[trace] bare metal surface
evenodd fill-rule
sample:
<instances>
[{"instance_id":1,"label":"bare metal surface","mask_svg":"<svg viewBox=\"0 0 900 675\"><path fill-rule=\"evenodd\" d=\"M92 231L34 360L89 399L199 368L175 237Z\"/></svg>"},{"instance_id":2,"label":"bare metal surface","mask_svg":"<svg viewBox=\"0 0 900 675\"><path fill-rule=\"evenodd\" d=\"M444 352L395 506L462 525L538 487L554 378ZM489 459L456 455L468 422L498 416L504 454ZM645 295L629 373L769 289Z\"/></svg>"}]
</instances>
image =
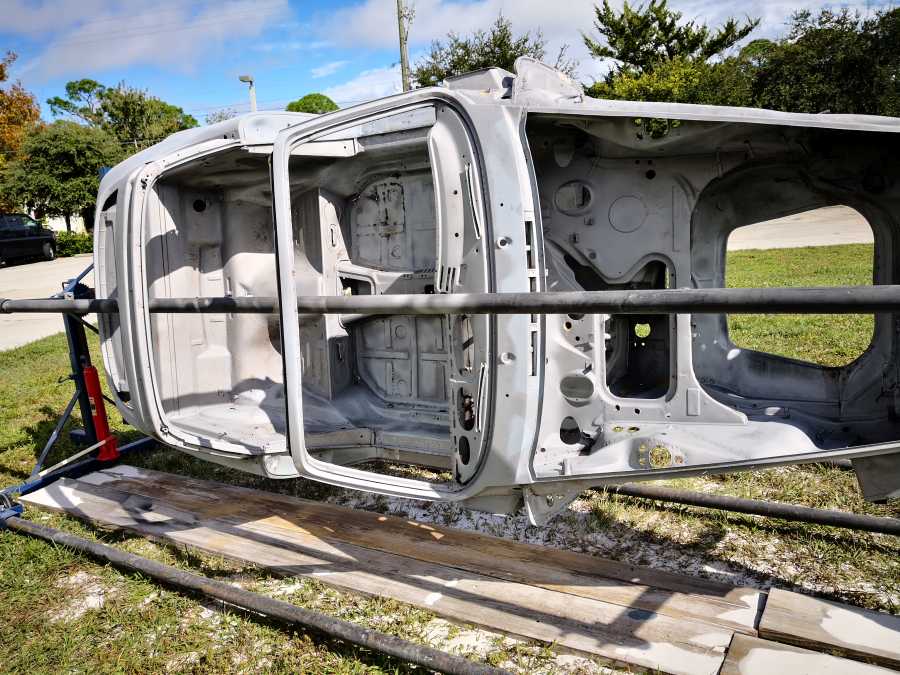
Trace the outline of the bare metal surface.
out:
<instances>
[{"instance_id":1,"label":"bare metal surface","mask_svg":"<svg viewBox=\"0 0 900 675\"><path fill-rule=\"evenodd\" d=\"M261 113L176 135L115 167L101 183L95 227L98 303L77 309L113 311L100 317L104 361L117 404L130 424L194 456L274 478L305 477L347 487L425 499L466 500L510 510L522 499L534 519L548 517L547 495L569 496L585 486L795 462L853 456L855 469L879 496L900 491L900 339L896 325L900 263L900 120L863 116L803 115L747 109L586 99L577 83L531 59L519 59L514 73L494 69L455 78L445 87L427 88L314 118ZM781 227L836 212L871 230L874 243L873 285L849 289L725 289L727 245L745 226ZM730 338L726 313L874 313L873 339L862 356L835 369L737 347ZM450 470L432 480L407 479L371 468L363 460L391 458L413 464L436 457ZM29 307L10 301L6 311Z\"/></svg>"}]
</instances>

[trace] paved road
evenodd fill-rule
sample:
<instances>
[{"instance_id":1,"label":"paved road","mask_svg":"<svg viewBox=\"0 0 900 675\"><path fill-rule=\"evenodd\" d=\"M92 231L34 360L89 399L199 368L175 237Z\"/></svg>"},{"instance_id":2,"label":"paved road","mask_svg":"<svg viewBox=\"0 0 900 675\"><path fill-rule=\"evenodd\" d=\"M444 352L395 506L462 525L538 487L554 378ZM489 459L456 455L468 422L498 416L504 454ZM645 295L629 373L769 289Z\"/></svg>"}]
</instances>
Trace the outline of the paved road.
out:
<instances>
[{"instance_id":1,"label":"paved road","mask_svg":"<svg viewBox=\"0 0 900 675\"><path fill-rule=\"evenodd\" d=\"M855 243L871 243L873 239L871 230L865 220L856 212L846 207L836 206L765 222L737 230L729 237L728 250L785 248ZM0 297L22 298L35 297L47 297L60 290L62 281L77 275L92 261L89 254L51 261L0 267ZM18 315L0 316L0 352L60 331L63 326L59 315ZM86 278L88 285L93 285L93 274Z\"/></svg>"},{"instance_id":2,"label":"paved road","mask_svg":"<svg viewBox=\"0 0 900 675\"><path fill-rule=\"evenodd\" d=\"M871 228L862 216L854 210L843 206L835 206L818 209L795 215L755 224L751 226L734 230L728 241L728 250L786 248L857 243L873 243L873 234Z\"/></svg>"},{"instance_id":3,"label":"paved road","mask_svg":"<svg viewBox=\"0 0 900 675\"><path fill-rule=\"evenodd\" d=\"M93 261L90 253L71 257L25 264L10 264L0 268L0 297L9 298L34 298L47 297L61 290L62 282L76 276ZM16 347L63 330L61 315L23 314L0 315L0 351ZM84 279L88 285L93 286L93 272Z\"/></svg>"}]
</instances>

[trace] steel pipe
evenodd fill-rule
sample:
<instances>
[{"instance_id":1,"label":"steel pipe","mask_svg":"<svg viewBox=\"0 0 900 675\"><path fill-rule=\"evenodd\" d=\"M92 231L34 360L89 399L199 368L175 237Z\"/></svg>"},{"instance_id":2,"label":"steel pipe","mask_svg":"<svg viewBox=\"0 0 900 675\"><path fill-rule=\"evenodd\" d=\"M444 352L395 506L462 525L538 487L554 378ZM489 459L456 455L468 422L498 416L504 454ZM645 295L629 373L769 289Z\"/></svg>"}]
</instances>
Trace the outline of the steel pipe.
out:
<instances>
[{"instance_id":1,"label":"steel pipe","mask_svg":"<svg viewBox=\"0 0 900 675\"><path fill-rule=\"evenodd\" d=\"M302 314L347 314L366 315L389 314L416 315L467 314L537 314L590 313L613 314L829 313L833 314L891 312L900 311L900 285L816 288L739 288L587 291L577 292L370 295L366 296L309 296L297 298L297 309ZM208 297L204 298L163 298L151 300L148 309L153 313L278 313L278 300L273 297ZM60 313L114 313L118 311L117 301L110 299L82 300L50 299L0 299L0 313L29 312Z\"/></svg>"},{"instance_id":2,"label":"steel pipe","mask_svg":"<svg viewBox=\"0 0 900 675\"><path fill-rule=\"evenodd\" d=\"M628 483L617 486L611 486L608 490L627 496L717 509L849 529L900 536L900 519L885 517L877 517L827 509L819 509L775 502L748 499L721 495L713 495L697 492Z\"/></svg>"},{"instance_id":3,"label":"steel pipe","mask_svg":"<svg viewBox=\"0 0 900 675\"><path fill-rule=\"evenodd\" d=\"M460 675L501 675L509 672L482 664L426 646L417 644L323 614L252 592L212 579L151 560L128 552L13 516L6 520L6 528L73 549L108 563L127 573L139 573L176 588L205 595L246 611L252 612L287 624L317 631L328 636L367 648L431 670Z\"/></svg>"}]
</instances>

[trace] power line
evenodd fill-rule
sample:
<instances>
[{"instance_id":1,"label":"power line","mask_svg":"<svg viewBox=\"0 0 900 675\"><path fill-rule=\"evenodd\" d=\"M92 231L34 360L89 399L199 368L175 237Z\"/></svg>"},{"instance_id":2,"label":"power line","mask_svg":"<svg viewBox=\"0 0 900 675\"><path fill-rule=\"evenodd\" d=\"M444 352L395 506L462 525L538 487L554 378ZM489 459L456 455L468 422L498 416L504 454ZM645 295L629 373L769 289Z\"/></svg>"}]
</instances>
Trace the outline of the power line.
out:
<instances>
[{"instance_id":1,"label":"power line","mask_svg":"<svg viewBox=\"0 0 900 675\"><path fill-rule=\"evenodd\" d=\"M229 14L216 18L190 23L186 23L184 20L165 24L159 24L149 29L126 31L112 31L104 33L91 33L83 36L66 39L50 41L50 46L65 46L89 44L114 41L127 38L140 37L165 33L188 31L203 27L227 23L241 19L259 16L260 10L258 8L251 12L244 12ZM270 5L271 9L277 5Z\"/></svg>"},{"instance_id":2,"label":"power line","mask_svg":"<svg viewBox=\"0 0 900 675\"><path fill-rule=\"evenodd\" d=\"M79 27L91 26L129 19L135 19L147 16L147 10L136 13L120 13L100 18L96 18L89 20L78 21L72 22ZM162 12L176 10L181 7L179 0L172 0L167 3L163 0L157 0L159 5L169 5L169 10L161 6ZM159 14L158 10L156 13Z\"/></svg>"}]
</instances>

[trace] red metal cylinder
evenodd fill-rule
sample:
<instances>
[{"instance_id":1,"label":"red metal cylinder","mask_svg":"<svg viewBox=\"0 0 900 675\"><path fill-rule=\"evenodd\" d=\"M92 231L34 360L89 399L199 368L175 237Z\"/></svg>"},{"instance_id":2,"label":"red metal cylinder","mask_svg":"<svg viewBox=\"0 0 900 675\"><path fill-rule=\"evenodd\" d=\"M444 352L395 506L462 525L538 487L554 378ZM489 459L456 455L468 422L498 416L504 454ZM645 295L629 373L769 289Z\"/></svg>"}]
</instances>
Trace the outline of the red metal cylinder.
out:
<instances>
[{"instance_id":1,"label":"red metal cylinder","mask_svg":"<svg viewBox=\"0 0 900 675\"><path fill-rule=\"evenodd\" d=\"M83 372L86 391L89 399L95 434L98 441L106 441L100 448L97 459L101 461L109 461L118 459L119 455L117 444L117 438L113 436L110 430L97 369L93 366L85 366Z\"/></svg>"}]
</instances>

